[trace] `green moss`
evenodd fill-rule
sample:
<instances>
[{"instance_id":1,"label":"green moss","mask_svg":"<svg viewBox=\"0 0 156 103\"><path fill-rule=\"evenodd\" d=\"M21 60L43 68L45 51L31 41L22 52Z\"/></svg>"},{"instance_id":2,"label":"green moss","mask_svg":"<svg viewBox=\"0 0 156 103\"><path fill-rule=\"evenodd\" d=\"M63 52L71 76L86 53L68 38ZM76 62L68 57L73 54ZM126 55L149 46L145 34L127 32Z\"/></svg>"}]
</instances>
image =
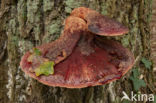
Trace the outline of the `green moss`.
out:
<instances>
[{"instance_id":1,"label":"green moss","mask_svg":"<svg viewBox=\"0 0 156 103\"><path fill-rule=\"evenodd\" d=\"M28 14L27 12L28 22L32 23L37 22L41 21L40 20L39 17L40 19L40 13L38 11L39 7L41 4L40 5L40 0L36 0L32 1L33 0L28 0L27 3L27 8Z\"/></svg>"},{"instance_id":2,"label":"green moss","mask_svg":"<svg viewBox=\"0 0 156 103\"><path fill-rule=\"evenodd\" d=\"M45 30L46 33L45 34L42 40L44 43L47 43L52 41L58 38L60 34L62 29L61 30L62 21L58 18L57 20L53 20L53 21L46 25Z\"/></svg>"},{"instance_id":3,"label":"green moss","mask_svg":"<svg viewBox=\"0 0 156 103\"><path fill-rule=\"evenodd\" d=\"M17 25L16 19L11 19L9 22L9 27L7 28L11 34L12 32L14 36L15 34L16 36L16 28L12 28L12 27L16 27Z\"/></svg>"},{"instance_id":4,"label":"green moss","mask_svg":"<svg viewBox=\"0 0 156 103\"><path fill-rule=\"evenodd\" d=\"M20 40L18 44L19 50L20 53L23 54L27 51L31 49L32 47L33 49L33 45L32 42L24 40Z\"/></svg>"},{"instance_id":5,"label":"green moss","mask_svg":"<svg viewBox=\"0 0 156 103\"><path fill-rule=\"evenodd\" d=\"M43 0L43 8L44 12L46 12L52 10L52 9L54 6L54 1L48 0Z\"/></svg>"},{"instance_id":6,"label":"green moss","mask_svg":"<svg viewBox=\"0 0 156 103\"><path fill-rule=\"evenodd\" d=\"M65 8L65 12L69 13L73 10L72 9L79 7L81 7L79 6L83 4L79 1L77 0L67 0L65 1L66 7Z\"/></svg>"},{"instance_id":7,"label":"green moss","mask_svg":"<svg viewBox=\"0 0 156 103\"><path fill-rule=\"evenodd\" d=\"M13 45L13 49L15 45L16 47L18 45L19 37L17 29L15 28L17 25L16 19L12 19L9 21L9 25L7 29L9 33L8 34L9 44L8 42L9 46L11 46L10 50L11 49Z\"/></svg>"},{"instance_id":8,"label":"green moss","mask_svg":"<svg viewBox=\"0 0 156 103\"><path fill-rule=\"evenodd\" d=\"M121 43L124 45L122 46L128 47L129 45L129 35L125 35L127 36L124 36L122 40L121 39Z\"/></svg>"},{"instance_id":9,"label":"green moss","mask_svg":"<svg viewBox=\"0 0 156 103\"><path fill-rule=\"evenodd\" d=\"M55 24L51 24L48 29L49 31L48 30L49 34L53 34L59 32L60 30L60 25L57 23L53 23Z\"/></svg>"},{"instance_id":10,"label":"green moss","mask_svg":"<svg viewBox=\"0 0 156 103\"><path fill-rule=\"evenodd\" d=\"M106 15L108 14L107 7L107 3L102 3L102 8L101 6L102 11L101 9L101 14Z\"/></svg>"},{"instance_id":11,"label":"green moss","mask_svg":"<svg viewBox=\"0 0 156 103\"><path fill-rule=\"evenodd\" d=\"M71 13L72 9L69 7L65 7L65 11L68 13Z\"/></svg>"},{"instance_id":12,"label":"green moss","mask_svg":"<svg viewBox=\"0 0 156 103\"><path fill-rule=\"evenodd\" d=\"M37 0L33 1L32 0L28 0L27 3L27 23L26 27L27 25L26 30L27 28L26 32L29 33L35 37L35 41L36 40L40 41L40 37L42 33L43 27L42 22L43 24L43 16L42 12L43 12L42 10L43 8L41 0Z\"/></svg>"},{"instance_id":13,"label":"green moss","mask_svg":"<svg viewBox=\"0 0 156 103\"><path fill-rule=\"evenodd\" d=\"M72 8L76 8L80 6L81 4L82 3L77 0L66 0L65 3L68 7Z\"/></svg>"}]
</instances>

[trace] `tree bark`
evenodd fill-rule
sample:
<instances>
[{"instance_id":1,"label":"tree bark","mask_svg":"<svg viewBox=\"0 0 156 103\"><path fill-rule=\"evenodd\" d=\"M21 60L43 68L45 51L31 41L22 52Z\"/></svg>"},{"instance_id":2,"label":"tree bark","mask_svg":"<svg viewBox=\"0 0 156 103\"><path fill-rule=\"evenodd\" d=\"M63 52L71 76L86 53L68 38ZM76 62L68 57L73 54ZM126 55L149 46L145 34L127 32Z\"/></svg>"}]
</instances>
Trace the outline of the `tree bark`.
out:
<instances>
[{"instance_id":1,"label":"tree bark","mask_svg":"<svg viewBox=\"0 0 156 103\"><path fill-rule=\"evenodd\" d=\"M141 62L141 58L144 57L150 59L150 26L149 26L151 11L152 10L151 5L152 4L151 0L0 0L0 76L0 88L2 92L0 92L0 102L3 103L121 103L121 99L123 95L121 91L125 91L128 95L132 91L137 92L139 91L135 91L131 80L129 79L132 74L131 70L123 77L119 80L102 86L91 87L80 89L71 89L55 87L50 87L42 84L24 74L19 66L20 59L23 54L34 46L41 45L39 44L50 42L58 38L60 34L63 27L62 24L63 20L68 16L73 9L78 7L83 6L91 8L120 22L128 27L130 31L127 35L116 37L111 37L111 39L114 39L120 42L126 47L130 49L133 53L135 57L135 64L134 68L138 68L147 86L139 89L140 93L147 94L156 93L154 85L154 78L152 69L146 69Z\"/></svg>"}]
</instances>

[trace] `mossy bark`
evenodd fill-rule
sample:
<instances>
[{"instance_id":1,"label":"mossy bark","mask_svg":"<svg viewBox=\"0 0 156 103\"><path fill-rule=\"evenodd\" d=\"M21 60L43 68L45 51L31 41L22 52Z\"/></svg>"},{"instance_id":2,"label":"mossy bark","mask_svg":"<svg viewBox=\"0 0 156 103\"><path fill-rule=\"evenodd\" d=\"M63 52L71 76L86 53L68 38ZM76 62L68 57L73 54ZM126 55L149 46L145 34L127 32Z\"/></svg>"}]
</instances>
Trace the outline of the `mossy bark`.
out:
<instances>
[{"instance_id":1,"label":"mossy bark","mask_svg":"<svg viewBox=\"0 0 156 103\"><path fill-rule=\"evenodd\" d=\"M150 42L149 40L150 36L149 21L150 23L151 4L152 4L151 0L1 0L0 3L0 53L0 76L1 74L0 83L0 88L3 92L0 92L0 102L3 103L68 103L121 103L122 91L124 91L129 95L131 91L135 91L132 82L129 78L131 74L131 70L123 77L119 80L106 85L101 86L91 87L80 89L70 89L55 87L50 87L42 84L33 79L30 78L24 74L19 66L20 59L23 54L34 46L39 45L43 43L50 42L58 38L60 34L63 27L62 24L63 20L69 15L73 8L77 7L82 6L88 7L96 10L103 14L115 19L122 23L128 27L130 31L127 35L111 38L121 42L124 46L130 49L134 54L136 59L134 67L138 67L141 74L147 85L139 90L142 93L146 94L156 93L154 85L154 80L152 70L147 69L139 62L142 57L150 58Z\"/></svg>"}]
</instances>

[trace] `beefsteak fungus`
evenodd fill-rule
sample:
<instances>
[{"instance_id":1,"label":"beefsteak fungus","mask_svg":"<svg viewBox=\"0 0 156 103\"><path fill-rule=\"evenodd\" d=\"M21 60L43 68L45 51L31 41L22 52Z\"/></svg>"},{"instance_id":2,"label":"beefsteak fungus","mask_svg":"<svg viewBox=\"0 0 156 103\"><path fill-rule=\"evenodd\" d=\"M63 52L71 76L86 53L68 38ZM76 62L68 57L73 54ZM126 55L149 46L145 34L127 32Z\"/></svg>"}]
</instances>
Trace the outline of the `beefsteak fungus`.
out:
<instances>
[{"instance_id":1,"label":"beefsteak fungus","mask_svg":"<svg viewBox=\"0 0 156 103\"><path fill-rule=\"evenodd\" d=\"M58 39L53 42L49 43L38 46L29 51L23 56L21 60L20 65L23 71L31 77L35 79L44 84L51 86L56 86L70 88L80 88L105 84L120 78L131 69L134 63L134 57L132 53L126 48L125 48L119 43L115 41L102 39L99 40L95 35L108 36L115 36L124 34L128 32L128 28L127 28L118 22L100 14L97 12L88 8L80 7L73 10L71 14L65 21L65 26L63 31L59 39Z\"/></svg>"}]
</instances>

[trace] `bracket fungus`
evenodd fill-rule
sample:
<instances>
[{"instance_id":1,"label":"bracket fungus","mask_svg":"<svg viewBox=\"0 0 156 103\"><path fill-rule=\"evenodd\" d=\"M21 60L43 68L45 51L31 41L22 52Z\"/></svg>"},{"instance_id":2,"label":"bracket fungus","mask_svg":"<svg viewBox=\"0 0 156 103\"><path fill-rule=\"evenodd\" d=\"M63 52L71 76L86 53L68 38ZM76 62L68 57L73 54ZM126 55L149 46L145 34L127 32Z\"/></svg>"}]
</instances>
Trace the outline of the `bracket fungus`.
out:
<instances>
[{"instance_id":1,"label":"bracket fungus","mask_svg":"<svg viewBox=\"0 0 156 103\"><path fill-rule=\"evenodd\" d=\"M21 60L20 65L23 71L31 77L35 79L44 84L51 86L56 86L70 88L80 88L105 84L120 78L133 66L134 62L134 57L132 53L128 49L123 47L120 43L110 40L99 39L94 35L109 36L115 36L124 34L128 32L127 28L121 24L107 17L102 15L95 11L84 7L80 7L73 10L71 14L65 21L65 26L60 38L50 43L44 44L40 46L35 47L34 49L29 51L23 56Z\"/></svg>"}]
</instances>

